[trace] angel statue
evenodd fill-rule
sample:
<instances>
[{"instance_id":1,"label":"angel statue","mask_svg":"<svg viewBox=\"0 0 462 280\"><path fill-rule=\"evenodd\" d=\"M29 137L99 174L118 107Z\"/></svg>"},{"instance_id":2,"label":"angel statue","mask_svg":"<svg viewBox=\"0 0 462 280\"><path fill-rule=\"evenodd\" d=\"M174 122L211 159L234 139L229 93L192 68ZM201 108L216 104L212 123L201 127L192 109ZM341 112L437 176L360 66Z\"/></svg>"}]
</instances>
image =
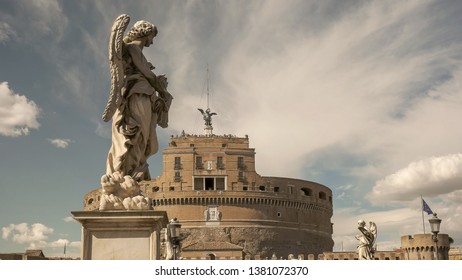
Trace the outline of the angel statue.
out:
<instances>
[{"instance_id":1,"label":"angel statue","mask_svg":"<svg viewBox=\"0 0 462 280\"><path fill-rule=\"evenodd\" d=\"M360 235L356 235L355 237L359 242L357 247L358 257L359 260L372 260L375 249L374 245L377 238L377 228L375 222L369 222L369 228L366 227L365 221L359 219L358 224L358 228L361 233Z\"/></svg>"},{"instance_id":2,"label":"angel statue","mask_svg":"<svg viewBox=\"0 0 462 280\"><path fill-rule=\"evenodd\" d=\"M211 112L210 108L207 108L205 112L203 109L198 108L198 109L201 113L205 122L206 127L208 128L212 126L212 116L214 115L218 115L215 113L211 113Z\"/></svg>"},{"instance_id":3,"label":"angel statue","mask_svg":"<svg viewBox=\"0 0 462 280\"><path fill-rule=\"evenodd\" d=\"M143 54L143 48L150 46L158 32L156 26L144 20L136 22L124 38L124 34L130 20L128 15L123 14L116 18L112 27L109 43L109 60L111 79L111 88L107 105L102 116L104 121L112 120L112 144L107 157L106 173L101 179L103 194L99 210L124 209L150 209L150 203L142 196L138 182L142 180L149 180L150 176L148 168L147 159L158 151L158 144L156 130L157 125L164 128L168 126L168 113L173 97L167 90L167 78L163 75L156 75L152 71L155 67L149 62Z\"/></svg>"}]
</instances>

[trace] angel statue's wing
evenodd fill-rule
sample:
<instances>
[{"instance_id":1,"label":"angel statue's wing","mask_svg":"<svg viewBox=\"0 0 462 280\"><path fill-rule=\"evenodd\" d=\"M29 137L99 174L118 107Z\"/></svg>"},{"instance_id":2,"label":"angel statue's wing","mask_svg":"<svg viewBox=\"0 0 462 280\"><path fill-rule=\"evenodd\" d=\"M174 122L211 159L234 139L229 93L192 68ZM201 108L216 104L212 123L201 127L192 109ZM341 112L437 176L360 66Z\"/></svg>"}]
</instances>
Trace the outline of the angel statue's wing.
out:
<instances>
[{"instance_id":1,"label":"angel statue's wing","mask_svg":"<svg viewBox=\"0 0 462 280\"><path fill-rule=\"evenodd\" d=\"M107 105L103 113L102 117L105 122L109 121L113 116L115 111L119 106L122 100L121 90L124 85L123 53L123 41L124 33L130 21L130 17L126 14L122 14L115 19L112 26L109 42L109 61L111 80L111 88Z\"/></svg>"},{"instance_id":2,"label":"angel statue's wing","mask_svg":"<svg viewBox=\"0 0 462 280\"><path fill-rule=\"evenodd\" d=\"M372 244L374 244L377 238L377 227L375 223L374 222L370 222L370 225L369 230L373 236L374 238L372 242Z\"/></svg>"},{"instance_id":3,"label":"angel statue's wing","mask_svg":"<svg viewBox=\"0 0 462 280\"><path fill-rule=\"evenodd\" d=\"M204 114L204 110L199 108L197 109L203 114Z\"/></svg>"}]
</instances>

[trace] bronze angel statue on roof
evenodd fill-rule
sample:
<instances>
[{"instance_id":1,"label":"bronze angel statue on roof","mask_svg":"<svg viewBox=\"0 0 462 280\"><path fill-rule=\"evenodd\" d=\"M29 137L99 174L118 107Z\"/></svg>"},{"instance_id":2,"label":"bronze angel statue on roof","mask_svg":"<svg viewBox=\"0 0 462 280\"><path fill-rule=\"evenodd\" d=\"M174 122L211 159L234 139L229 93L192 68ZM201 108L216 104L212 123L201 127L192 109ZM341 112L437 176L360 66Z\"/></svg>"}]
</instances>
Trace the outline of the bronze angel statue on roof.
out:
<instances>
[{"instance_id":1,"label":"bronze angel statue on roof","mask_svg":"<svg viewBox=\"0 0 462 280\"><path fill-rule=\"evenodd\" d=\"M363 220L358 220L358 229L362 234L355 236L359 243L357 247L358 257L359 260L374 260L373 255L375 252L375 244L377 237L377 225L373 222L369 222L369 227L366 227L366 222Z\"/></svg>"},{"instance_id":2,"label":"bronze angel statue on roof","mask_svg":"<svg viewBox=\"0 0 462 280\"><path fill-rule=\"evenodd\" d=\"M211 127L212 125L212 117L213 115L217 115L217 113L211 112L210 108L207 108L205 112L203 109L198 108L198 109L201 113L205 122L205 126L207 127Z\"/></svg>"},{"instance_id":3,"label":"bronze angel statue on roof","mask_svg":"<svg viewBox=\"0 0 462 280\"><path fill-rule=\"evenodd\" d=\"M141 195L138 182L142 180L149 180L150 176L148 168L147 159L158 151L158 145L156 129L157 125L164 128L168 126L168 113L173 97L167 90L167 78L163 75L157 75L152 72L153 66L146 58L143 53L143 49L151 45L158 32L157 27L151 23L143 20L136 22L125 37L124 34L130 20L128 15L123 14L116 18L112 27L109 43L109 60L111 79L111 88L107 105L102 116L104 121L112 120L112 144L108 154L106 169L106 174L102 177L103 197L100 207L101 210L120 209L136 209L150 207Z\"/></svg>"}]
</instances>

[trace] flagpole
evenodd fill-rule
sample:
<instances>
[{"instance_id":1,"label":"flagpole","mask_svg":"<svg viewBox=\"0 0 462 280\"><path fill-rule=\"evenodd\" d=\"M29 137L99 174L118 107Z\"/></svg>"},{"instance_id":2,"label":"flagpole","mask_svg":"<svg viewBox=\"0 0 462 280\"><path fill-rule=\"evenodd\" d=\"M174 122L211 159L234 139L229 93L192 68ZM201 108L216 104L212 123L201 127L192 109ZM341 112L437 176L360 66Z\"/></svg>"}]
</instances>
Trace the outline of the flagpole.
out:
<instances>
[{"instance_id":1,"label":"flagpole","mask_svg":"<svg viewBox=\"0 0 462 280\"><path fill-rule=\"evenodd\" d=\"M422 218L423 230L424 234L426 233L425 230L424 213L423 215L424 210L423 199L422 195L421 194L421 208Z\"/></svg>"}]
</instances>

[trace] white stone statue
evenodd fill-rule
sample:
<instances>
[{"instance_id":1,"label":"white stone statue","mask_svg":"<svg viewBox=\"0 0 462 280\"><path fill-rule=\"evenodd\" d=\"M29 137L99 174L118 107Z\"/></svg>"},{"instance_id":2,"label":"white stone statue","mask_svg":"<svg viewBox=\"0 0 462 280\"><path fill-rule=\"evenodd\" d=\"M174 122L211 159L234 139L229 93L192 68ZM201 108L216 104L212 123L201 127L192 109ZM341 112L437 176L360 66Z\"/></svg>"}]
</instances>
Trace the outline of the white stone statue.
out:
<instances>
[{"instance_id":1,"label":"white stone statue","mask_svg":"<svg viewBox=\"0 0 462 280\"><path fill-rule=\"evenodd\" d=\"M361 233L360 235L356 235L355 237L359 242L357 247L358 257L359 260L373 260L373 255L375 251L374 245L377 238L377 228L375 222L369 222L369 228L366 227L365 221L359 219L358 224L358 228Z\"/></svg>"},{"instance_id":2,"label":"white stone statue","mask_svg":"<svg viewBox=\"0 0 462 280\"><path fill-rule=\"evenodd\" d=\"M168 113L173 97L167 90L167 78L163 75L156 76L152 71L154 68L142 53L144 47L149 47L158 33L156 26L146 21L137 21L124 38L124 33L130 20L129 15L121 15L113 23L109 44L109 60L111 76L111 88L108 103L103 114L103 120L108 121L112 119L112 144L108 154L106 169L106 173L101 180L103 192L99 210L124 209L143 209L148 201L142 196L138 182L142 180L149 180L150 176L148 168L147 159L158 151L158 144L156 130L157 125L165 128L168 124Z\"/></svg>"},{"instance_id":3,"label":"white stone statue","mask_svg":"<svg viewBox=\"0 0 462 280\"><path fill-rule=\"evenodd\" d=\"M173 250L174 250L172 241L171 237L170 228L171 227L167 226L165 232L165 252L166 254L165 259L168 260L173 260L174 256L174 254ZM171 223L173 220L173 219L169 222Z\"/></svg>"}]
</instances>

